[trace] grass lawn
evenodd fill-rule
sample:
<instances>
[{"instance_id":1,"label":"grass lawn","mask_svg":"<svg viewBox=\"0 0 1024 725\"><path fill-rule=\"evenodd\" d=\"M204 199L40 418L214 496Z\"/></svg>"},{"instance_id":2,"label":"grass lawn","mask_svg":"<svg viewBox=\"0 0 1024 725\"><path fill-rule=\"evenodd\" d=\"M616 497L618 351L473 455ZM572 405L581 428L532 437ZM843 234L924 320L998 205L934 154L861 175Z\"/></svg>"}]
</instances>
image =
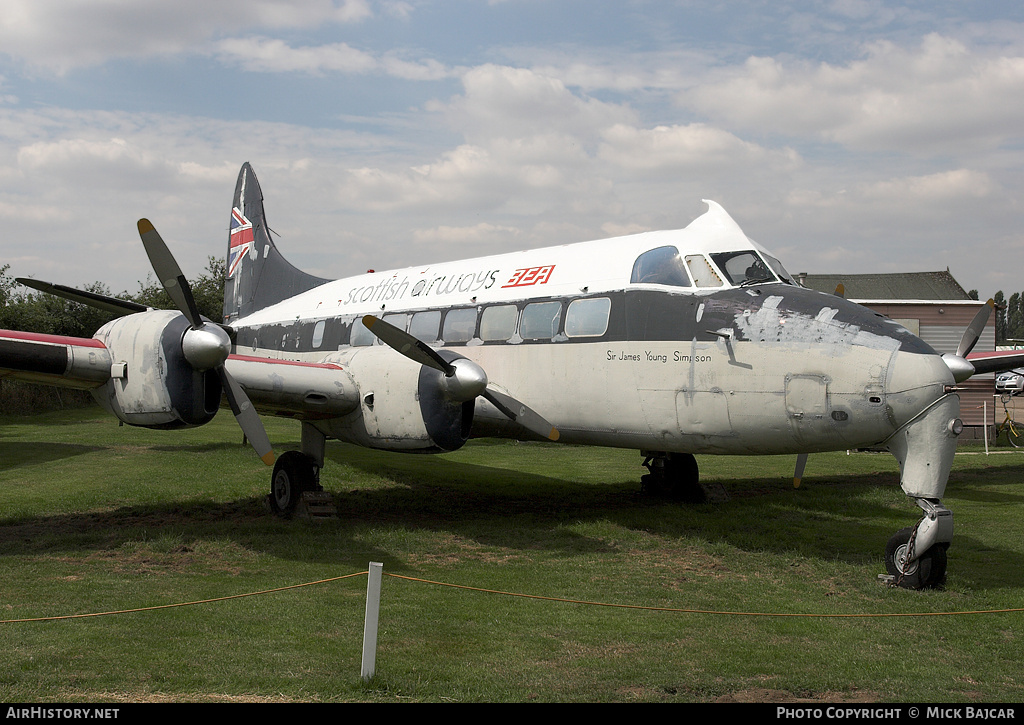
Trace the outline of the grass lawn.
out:
<instances>
[{"instance_id":1,"label":"grass lawn","mask_svg":"<svg viewBox=\"0 0 1024 725\"><path fill-rule=\"evenodd\" d=\"M721 480L731 497L720 504L684 505L643 497L639 452L482 440L446 456L386 454L330 442L322 482L338 506L338 518L320 522L275 519L264 504L270 478L226 412L205 428L170 433L122 427L95 408L0 421L0 698L9 702L188 701L295 702L367 701L486 702L510 701L649 702L763 701L1012 703L1024 699L1023 611L1024 591L1024 451L967 449L957 457L944 503L954 512L956 528L945 587L919 593L881 585L883 547L891 533L916 521L920 512L900 491L896 461L886 453L811 455L801 488L791 485L795 457L698 457L703 478ZM359 677L367 567L372 560L385 565L376 676L366 684ZM277 451L298 447L298 423L265 421ZM202 603L93 617L12 621L158 607L186 602Z\"/></svg>"}]
</instances>

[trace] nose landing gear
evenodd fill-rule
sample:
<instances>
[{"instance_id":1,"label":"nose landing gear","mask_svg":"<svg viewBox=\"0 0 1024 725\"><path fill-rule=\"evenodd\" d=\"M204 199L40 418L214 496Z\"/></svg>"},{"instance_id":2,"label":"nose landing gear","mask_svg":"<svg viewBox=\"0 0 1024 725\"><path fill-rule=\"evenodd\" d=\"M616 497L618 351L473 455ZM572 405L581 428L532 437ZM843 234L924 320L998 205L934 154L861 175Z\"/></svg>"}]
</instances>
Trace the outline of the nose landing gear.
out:
<instances>
[{"instance_id":1,"label":"nose landing gear","mask_svg":"<svg viewBox=\"0 0 1024 725\"><path fill-rule=\"evenodd\" d=\"M947 561L946 553L952 536L953 525L952 512L936 501L921 499L917 503L925 512L924 518L915 526L902 529L892 536L886 545L885 562L887 573L883 578L890 585L904 588L919 589L940 586L945 580Z\"/></svg>"},{"instance_id":2,"label":"nose landing gear","mask_svg":"<svg viewBox=\"0 0 1024 725\"><path fill-rule=\"evenodd\" d=\"M947 483L962 426L959 416L959 398L954 394L947 394L935 401L887 440L886 446L900 464L902 488L924 512L924 516L916 526L899 530L889 541L886 547L885 561L888 574L885 579L895 586L914 589L937 586L944 581L946 572L946 552L952 539L953 529L953 515L939 502Z\"/></svg>"}]
</instances>

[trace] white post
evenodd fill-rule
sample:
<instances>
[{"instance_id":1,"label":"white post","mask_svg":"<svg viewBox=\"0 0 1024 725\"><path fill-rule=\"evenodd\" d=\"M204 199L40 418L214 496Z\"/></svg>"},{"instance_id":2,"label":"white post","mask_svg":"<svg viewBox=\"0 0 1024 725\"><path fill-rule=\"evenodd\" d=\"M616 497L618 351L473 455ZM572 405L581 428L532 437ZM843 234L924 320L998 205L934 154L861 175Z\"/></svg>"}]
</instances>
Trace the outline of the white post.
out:
<instances>
[{"instance_id":1,"label":"white post","mask_svg":"<svg viewBox=\"0 0 1024 725\"><path fill-rule=\"evenodd\" d=\"M375 674L376 651L382 572L382 563L370 562L365 613L361 676L364 681L369 681Z\"/></svg>"},{"instance_id":2,"label":"white post","mask_svg":"<svg viewBox=\"0 0 1024 725\"><path fill-rule=\"evenodd\" d=\"M983 418L984 422L983 429L984 432L985 450L987 456L989 453L987 433L987 401L983 401Z\"/></svg>"}]
</instances>

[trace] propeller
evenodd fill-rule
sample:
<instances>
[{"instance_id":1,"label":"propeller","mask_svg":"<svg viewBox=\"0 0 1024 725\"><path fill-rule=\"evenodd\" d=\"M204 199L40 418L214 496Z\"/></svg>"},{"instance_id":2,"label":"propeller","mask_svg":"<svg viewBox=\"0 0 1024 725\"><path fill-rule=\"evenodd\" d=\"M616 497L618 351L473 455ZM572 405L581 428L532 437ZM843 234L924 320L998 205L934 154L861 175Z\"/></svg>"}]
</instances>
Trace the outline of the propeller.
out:
<instances>
[{"instance_id":1,"label":"propeller","mask_svg":"<svg viewBox=\"0 0 1024 725\"><path fill-rule=\"evenodd\" d=\"M214 369L219 376L230 407L245 436L265 464L273 466L275 455L262 422L244 391L228 372L224 364L231 350L230 337L221 326L203 319L195 302L190 286L166 244L148 219L139 219L138 224L139 234L158 279L178 309L191 325L182 338L182 353L194 369L201 372Z\"/></svg>"},{"instance_id":2,"label":"propeller","mask_svg":"<svg viewBox=\"0 0 1024 725\"><path fill-rule=\"evenodd\" d=\"M514 398L489 387L486 372L473 361L462 358L449 362L445 360L432 348L408 333L372 315L365 315L362 323L386 345L414 361L443 373L446 392L451 399L460 402L466 402L480 395L510 419L542 437L552 441L558 440L559 434L556 428L538 413Z\"/></svg>"},{"instance_id":3,"label":"propeller","mask_svg":"<svg viewBox=\"0 0 1024 725\"><path fill-rule=\"evenodd\" d=\"M800 488L801 482L809 454L803 453L798 455L794 475L794 488Z\"/></svg>"},{"instance_id":4,"label":"propeller","mask_svg":"<svg viewBox=\"0 0 1024 725\"><path fill-rule=\"evenodd\" d=\"M953 375L956 383L962 382L975 374L976 369L966 358L976 345L982 333L995 306L994 300L990 298L982 307L965 330L955 354L949 353L942 355L942 360L946 363Z\"/></svg>"},{"instance_id":5,"label":"propeller","mask_svg":"<svg viewBox=\"0 0 1024 725\"><path fill-rule=\"evenodd\" d=\"M21 285L75 302L118 315L123 315L146 311L149 309L146 305L101 294L72 288L67 286L29 278L16 278L15 281Z\"/></svg>"}]
</instances>

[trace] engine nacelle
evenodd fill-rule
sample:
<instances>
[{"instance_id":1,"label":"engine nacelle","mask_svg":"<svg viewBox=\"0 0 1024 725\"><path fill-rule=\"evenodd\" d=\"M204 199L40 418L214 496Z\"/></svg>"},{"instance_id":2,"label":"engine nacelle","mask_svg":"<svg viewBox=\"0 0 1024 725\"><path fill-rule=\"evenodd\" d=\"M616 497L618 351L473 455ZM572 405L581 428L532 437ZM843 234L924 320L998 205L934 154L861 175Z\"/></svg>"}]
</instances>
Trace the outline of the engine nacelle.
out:
<instances>
[{"instance_id":1,"label":"engine nacelle","mask_svg":"<svg viewBox=\"0 0 1024 725\"><path fill-rule=\"evenodd\" d=\"M198 426L209 422L217 412L221 401L222 387L216 370L196 371L183 355L182 340L190 325L184 316L176 311L153 310L118 318L103 326L94 336L106 346L111 358L111 378L103 386L92 391L93 397L106 409L122 421L131 425L163 429Z\"/></svg>"},{"instance_id":2,"label":"engine nacelle","mask_svg":"<svg viewBox=\"0 0 1024 725\"><path fill-rule=\"evenodd\" d=\"M457 450L468 440L475 410L475 401L457 402L450 398L442 373L408 360L387 346L372 345L338 357L359 388L359 408L351 414L329 424L330 436L371 448L411 452L445 452ZM449 362L462 356L440 349L440 354Z\"/></svg>"}]
</instances>

